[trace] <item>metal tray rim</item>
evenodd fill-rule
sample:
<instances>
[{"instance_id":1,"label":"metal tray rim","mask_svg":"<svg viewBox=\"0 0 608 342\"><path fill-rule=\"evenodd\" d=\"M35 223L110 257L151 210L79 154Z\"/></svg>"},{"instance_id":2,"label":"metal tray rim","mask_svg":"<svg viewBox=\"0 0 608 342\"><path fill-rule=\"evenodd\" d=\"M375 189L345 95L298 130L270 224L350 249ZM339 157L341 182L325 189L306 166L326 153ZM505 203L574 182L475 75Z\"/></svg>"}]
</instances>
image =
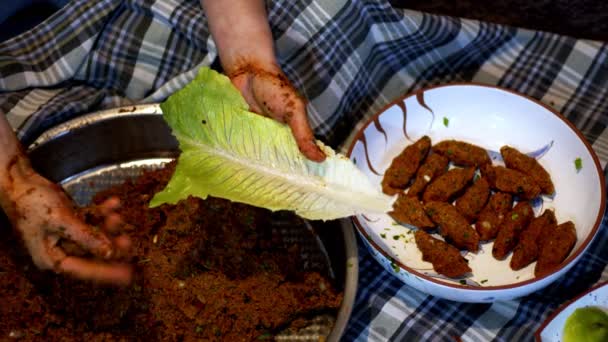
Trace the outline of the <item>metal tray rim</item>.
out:
<instances>
[{"instance_id":1,"label":"metal tray rim","mask_svg":"<svg viewBox=\"0 0 608 342\"><path fill-rule=\"evenodd\" d=\"M334 326L327 337L327 341L339 341L345 331L352 312L356 296L358 284L358 257L357 242L352 221L350 218L344 218L339 220L340 226L344 240L345 256L345 270L343 302L338 312ZM28 152L35 150L40 146L59 138L81 128L108 120L119 118L146 116L155 115L153 116L162 115L162 111L159 103L153 103L120 107L93 112L86 114L65 122L46 131L37 138L32 144L28 146ZM126 160L123 162L127 163L130 161Z\"/></svg>"}]
</instances>

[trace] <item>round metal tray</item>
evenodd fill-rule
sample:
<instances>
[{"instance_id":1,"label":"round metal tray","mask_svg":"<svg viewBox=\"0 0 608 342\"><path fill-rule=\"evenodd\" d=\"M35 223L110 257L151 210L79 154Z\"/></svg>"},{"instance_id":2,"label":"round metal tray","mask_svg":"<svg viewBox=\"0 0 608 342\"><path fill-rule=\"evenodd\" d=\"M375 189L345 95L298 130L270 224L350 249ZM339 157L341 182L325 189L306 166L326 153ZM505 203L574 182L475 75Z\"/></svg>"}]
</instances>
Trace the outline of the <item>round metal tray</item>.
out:
<instances>
[{"instance_id":1,"label":"round metal tray","mask_svg":"<svg viewBox=\"0 0 608 342\"><path fill-rule=\"evenodd\" d=\"M29 147L28 151L32 164L36 170L51 180L62 185L78 205L87 205L96 192L137 176L144 170L157 168L179 156L178 144L162 117L162 111L157 104L118 108L92 113L67 122L44 133ZM336 317L324 315L312 319L312 324L296 333L282 333L277 336L277 340L319 340L338 341L342 335L351 313L357 288L358 270L356 241L351 221L346 219L326 222L306 221L308 229L283 227L286 243L297 242L302 247L302 259L312 268L325 268L344 293L343 301Z\"/></svg>"}]
</instances>

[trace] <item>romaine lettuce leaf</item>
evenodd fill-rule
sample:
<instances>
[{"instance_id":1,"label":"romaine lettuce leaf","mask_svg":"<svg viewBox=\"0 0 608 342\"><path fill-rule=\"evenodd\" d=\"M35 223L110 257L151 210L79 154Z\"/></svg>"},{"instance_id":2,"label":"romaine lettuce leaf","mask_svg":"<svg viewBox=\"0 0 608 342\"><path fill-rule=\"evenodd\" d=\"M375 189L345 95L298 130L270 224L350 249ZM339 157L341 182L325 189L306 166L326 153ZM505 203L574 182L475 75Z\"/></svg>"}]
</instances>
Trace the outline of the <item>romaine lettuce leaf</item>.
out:
<instances>
[{"instance_id":1,"label":"romaine lettuce leaf","mask_svg":"<svg viewBox=\"0 0 608 342\"><path fill-rule=\"evenodd\" d=\"M174 203L191 195L205 199L209 195L273 210L290 210L307 219L334 219L361 213L383 213L391 210L394 199L380 192L356 166L344 156L319 143L327 156L324 162L318 163L307 160L300 152L289 127L268 118L249 112L247 103L227 77L207 68L202 68L195 80L168 98L161 106L164 117L180 145L181 153L174 174L165 189L155 195L150 204L151 208L166 203Z\"/></svg>"}]
</instances>

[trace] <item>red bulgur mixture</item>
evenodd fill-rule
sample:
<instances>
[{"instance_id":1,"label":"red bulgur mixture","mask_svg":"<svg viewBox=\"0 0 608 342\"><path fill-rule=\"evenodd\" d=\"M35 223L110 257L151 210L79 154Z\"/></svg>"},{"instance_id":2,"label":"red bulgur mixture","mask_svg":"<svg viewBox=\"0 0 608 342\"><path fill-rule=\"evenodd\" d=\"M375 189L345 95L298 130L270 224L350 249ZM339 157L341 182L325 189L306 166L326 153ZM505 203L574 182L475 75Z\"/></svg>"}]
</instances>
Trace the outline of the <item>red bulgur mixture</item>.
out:
<instances>
[{"instance_id":1,"label":"red bulgur mixture","mask_svg":"<svg viewBox=\"0 0 608 342\"><path fill-rule=\"evenodd\" d=\"M298 244L285 246L279 230L270 225L271 213L266 210L215 198L204 200L191 197L174 205L164 205L153 209L147 208L150 198L164 187L172 173L174 164L161 170L145 172L141 177L97 194L92 202L100 203L109 196L118 196L123 206L119 211L126 223L126 231L133 241L132 262L136 268L134 284L125 288L103 286L37 270L6 225L0 231L0 339L105 341L116 340L174 341L203 340L249 341L271 340L274 334L305 318L318 313L336 312L342 302L342 295L323 271L305 271ZM100 219L92 208L83 208L79 211L84 219L94 225Z\"/></svg>"}]
</instances>

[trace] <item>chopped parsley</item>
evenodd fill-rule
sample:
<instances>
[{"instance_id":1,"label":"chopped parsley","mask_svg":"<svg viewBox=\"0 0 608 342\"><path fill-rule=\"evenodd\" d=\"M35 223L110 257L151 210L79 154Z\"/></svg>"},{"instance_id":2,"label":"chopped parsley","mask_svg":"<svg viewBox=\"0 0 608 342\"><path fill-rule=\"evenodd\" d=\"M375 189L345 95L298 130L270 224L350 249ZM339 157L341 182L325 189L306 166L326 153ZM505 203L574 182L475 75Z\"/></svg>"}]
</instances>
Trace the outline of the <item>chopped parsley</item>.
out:
<instances>
[{"instance_id":1,"label":"chopped parsley","mask_svg":"<svg viewBox=\"0 0 608 342\"><path fill-rule=\"evenodd\" d=\"M443 117L443 123L445 127L448 127L449 125L449 119L447 117Z\"/></svg>"},{"instance_id":2,"label":"chopped parsley","mask_svg":"<svg viewBox=\"0 0 608 342\"><path fill-rule=\"evenodd\" d=\"M391 261L391 264L390 264L394 272L398 273L400 269L400 268L395 262Z\"/></svg>"},{"instance_id":3,"label":"chopped parsley","mask_svg":"<svg viewBox=\"0 0 608 342\"><path fill-rule=\"evenodd\" d=\"M462 279L459 281L461 283L459 284L466 285L467 283L465 279Z\"/></svg>"},{"instance_id":4,"label":"chopped parsley","mask_svg":"<svg viewBox=\"0 0 608 342\"><path fill-rule=\"evenodd\" d=\"M258 340L265 340L270 339L274 336L273 335L267 332L257 337Z\"/></svg>"},{"instance_id":5,"label":"chopped parsley","mask_svg":"<svg viewBox=\"0 0 608 342\"><path fill-rule=\"evenodd\" d=\"M582 168L583 167L582 164L582 159L579 157L574 160L574 162L575 168L578 173Z\"/></svg>"},{"instance_id":6,"label":"chopped parsley","mask_svg":"<svg viewBox=\"0 0 608 342\"><path fill-rule=\"evenodd\" d=\"M482 284L483 284L487 282L489 280L486 279L484 279L479 282Z\"/></svg>"},{"instance_id":7,"label":"chopped parsley","mask_svg":"<svg viewBox=\"0 0 608 342\"><path fill-rule=\"evenodd\" d=\"M393 239L396 240L398 240L400 237L400 235L393 235Z\"/></svg>"},{"instance_id":8,"label":"chopped parsley","mask_svg":"<svg viewBox=\"0 0 608 342\"><path fill-rule=\"evenodd\" d=\"M519 216L517 213L513 213L511 216L512 221L513 220L517 220Z\"/></svg>"},{"instance_id":9,"label":"chopped parsley","mask_svg":"<svg viewBox=\"0 0 608 342\"><path fill-rule=\"evenodd\" d=\"M381 233L380 235L382 238L386 238L386 234L385 233Z\"/></svg>"}]
</instances>

